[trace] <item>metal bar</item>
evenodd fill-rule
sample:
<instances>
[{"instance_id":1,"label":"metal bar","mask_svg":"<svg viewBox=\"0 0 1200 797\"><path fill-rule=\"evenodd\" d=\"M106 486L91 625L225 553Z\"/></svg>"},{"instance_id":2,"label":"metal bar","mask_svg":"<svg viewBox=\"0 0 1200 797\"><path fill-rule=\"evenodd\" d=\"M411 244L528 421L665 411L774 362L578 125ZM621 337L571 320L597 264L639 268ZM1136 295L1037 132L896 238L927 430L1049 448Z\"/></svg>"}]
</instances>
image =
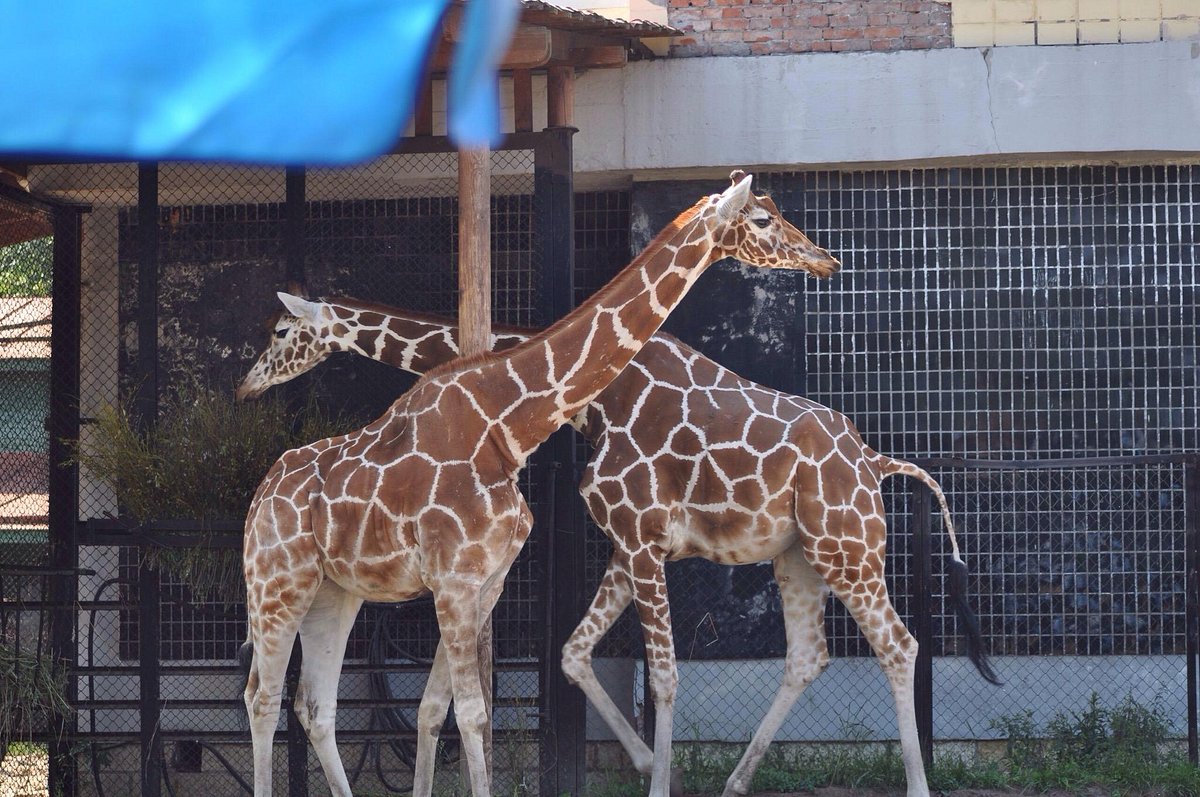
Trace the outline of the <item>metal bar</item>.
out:
<instances>
[{"instance_id":1,"label":"metal bar","mask_svg":"<svg viewBox=\"0 0 1200 797\"><path fill-rule=\"evenodd\" d=\"M569 430L561 429L542 448L557 466L553 472L553 520L544 533L549 557L546 602L548 634L543 678L542 777L540 787L543 797L583 793L586 787L586 701L582 691L568 682L561 672L561 649L584 612L579 585L585 581L585 522L577 494L574 463L575 441ZM567 314L574 307L574 206L572 126L551 127L539 134L534 152L536 244L542 275L542 322L547 325Z\"/></svg>"},{"instance_id":2,"label":"metal bar","mask_svg":"<svg viewBox=\"0 0 1200 797\"><path fill-rule=\"evenodd\" d=\"M932 575L931 535L932 515L932 492L923 484L917 484L912 495L912 524L910 588L910 611L912 632L918 644L918 651L914 681L914 699L917 728L922 757L927 768L932 767L933 737L932 658L933 642L931 613Z\"/></svg>"},{"instance_id":3,"label":"metal bar","mask_svg":"<svg viewBox=\"0 0 1200 797\"><path fill-rule=\"evenodd\" d=\"M77 651L74 636L74 605L77 600L77 549L75 540L77 468L72 462L69 442L79 437L81 241L81 215L77 208L58 208L53 217L52 318L59 320L51 326L50 390L48 428L49 436L48 513L49 566L45 572L50 578L50 651L52 664L67 668L67 699L73 707L76 703L75 674ZM75 726L73 714L55 718L49 746L50 762L49 793L68 795L75 794L76 772L70 747Z\"/></svg>"},{"instance_id":4,"label":"metal bar","mask_svg":"<svg viewBox=\"0 0 1200 797\"><path fill-rule=\"evenodd\" d=\"M283 709L287 724L286 732L288 772L288 797L308 797L308 742L306 734L300 724L294 711L295 699L298 690L302 660L302 652L298 636L293 648L286 676L286 696L283 702Z\"/></svg>"},{"instance_id":5,"label":"metal bar","mask_svg":"<svg viewBox=\"0 0 1200 797\"><path fill-rule=\"evenodd\" d=\"M458 151L457 147L447 136L420 136L401 139L390 154L454 153ZM508 133L499 144L492 147L493 151L536 150L543 133L525 132Z\"/></svg>"},{"instance_id":6,"label":"metal bar","mask_svg":"<svg viewBox=\"0 0 1200 797\"><path fill-rule=\"evenodd\" d=\"M1186 555L1186 652L1188 757L1193 765L1200 764L1200 729L1197 724L1200 711L1200 700L1197 677L1200 670L1200 589L1200 464L1191 461L1184 471Z\"/></svg>"},{"instance_id":7,"label":"metal bar","mask_svg":"<svg viewBox=\"0 0 1200 797\"><path fill-rule=\"evenodd\" d=\"M158 165L154 163L141 163L138 167L138 220L137 243L138 260L137 303L137 380L135 404L142 425L152 424L157 414L158 388L158 306Z\"/></svg>"},{"instance_id":8,"label":"metal bar","mask_svg":"<svg viewBox=\"0 0 1200 797\"><path fill-rule=\"evenodd\" d=\"M1200 454L1166 454L1154 455L1014 460L971 459L951 457L944 457L916 459L910 461L924 468L950 468L988 470L1023 470L1062 469L1092 467L1113 467L1139 465L1184 464L1200 461Z\"/></svg>"},{"instance_id":9,"label":"metal bar","mask_svg":"<svg viewBox=\"0 0 1200 797\"><path fill-rule=\"evenodd\" d=\"M306 200L306 171L304 167L288 167L285 172L285 249L286 279L289 289L295 289L293 285L302 288L306 283L306 266L305 268L307 207Z\"/></svg>"},{"instance_id":10,"label":"metal bar","mask_svg":"<svg viewBox=\"0 0 1200 797\"><path fill-rule=\"evenodd\" d=\"M141 549L141 561L138 568L139 586L139 699L140 758L141 772L140 782L141 797L160 797L162 788L163 747L159 729L161 715L159 669L160 595L159 572L147 564L148 546Z\"/></svg>"},{"instance_id":11,"label":"metal bar","mask_svg":"<svg viewBox=\"0 0 1200 797\"><path fill-rule=\"evenodd\" d=\"M423 662L408 663L388 664L346 663L342 668L342 673L428 673L431 664ZM164 665L159 668L160 678L179 676L237 674L242 672L241 668L235 665ZM139 669L137 665L107 665L103 666L79 667L76 671L82 676L137 676ZM536 663L498 661L494 667L498 671L521 673L534 672L540 665ZM135 609L135 605L120 608Z\"/></svg>"},{"instance_id":12,"label":"metal bar","mask_svg":"<svg viewBox=\"0 0 1200 797\"><path fill-rule=\"evenodd\" d=\"M165 698L159 701L162 708L223 710L235 708L244 708L244 703L240 697L224 699L173 699ZM387 707L414 708L419 706L422 699L418 696L409 698L339 698L337 706L345 708L372 708ZM138 701L130 699L98 699L79 703L79 710L114 709L134 710L138 707ZM495 706L516 708L529 707L528 701L520 698L500 698L495 700Z\"/></svg>"}]
</instances>

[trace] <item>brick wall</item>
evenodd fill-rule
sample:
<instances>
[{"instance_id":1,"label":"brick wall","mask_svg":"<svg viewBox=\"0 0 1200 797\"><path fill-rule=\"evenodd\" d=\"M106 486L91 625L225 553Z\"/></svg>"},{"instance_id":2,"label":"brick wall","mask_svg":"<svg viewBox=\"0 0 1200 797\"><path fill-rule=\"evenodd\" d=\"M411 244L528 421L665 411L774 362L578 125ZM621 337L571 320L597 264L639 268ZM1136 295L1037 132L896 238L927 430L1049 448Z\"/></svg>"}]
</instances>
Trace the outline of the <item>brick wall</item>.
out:
<instances>
[{"instance_id":1,"label":"brick wall","mask_svg":"<svg viewBox=\"0 0 1200 797\"><path fill-rule=\"evenodd\" d=\"M686 32L671 47L672 56L747 55L806 52L879 51L952 47L950 4L931 0L668 0L668 23Z\"/></svg>"}]
</instances>

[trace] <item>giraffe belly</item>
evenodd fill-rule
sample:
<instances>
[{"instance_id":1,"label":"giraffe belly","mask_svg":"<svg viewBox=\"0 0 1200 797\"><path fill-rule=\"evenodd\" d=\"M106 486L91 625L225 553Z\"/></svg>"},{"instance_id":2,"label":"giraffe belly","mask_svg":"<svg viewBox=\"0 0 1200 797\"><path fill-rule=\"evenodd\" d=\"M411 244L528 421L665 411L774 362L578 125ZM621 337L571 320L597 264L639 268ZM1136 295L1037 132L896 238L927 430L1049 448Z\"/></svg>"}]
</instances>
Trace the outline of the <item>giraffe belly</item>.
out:
<instances>
[{"instance_id":1,"label":"giraffe belly","mask_svg":"<svg viewBox=\"0 0 1200 797\"><path fill-rule=\"evenodd\" d=\"M748 516L743 515L731 517L728 512L693 511L684 514L672 524L670 532L670 560L698 557L721 564L733 565L761 562L773 559L793 544L799 536L797 526L791 518L773 516L765 513Z\"/></svg>"},{"instance_id":2,"label":"giraffe belly","mask_svg":"<svg viewBox=\"0 0 1200 797\"><path fill-rule=\"evenodd\" d=\"M416 551L395 552L389 557L370 560L350 561L335 559L327 559L324 565L325 574L345 590L369 602L401 602L414 599L430 591L419 576L419 567L415 566Z\"/></svg>"}]
</instances>

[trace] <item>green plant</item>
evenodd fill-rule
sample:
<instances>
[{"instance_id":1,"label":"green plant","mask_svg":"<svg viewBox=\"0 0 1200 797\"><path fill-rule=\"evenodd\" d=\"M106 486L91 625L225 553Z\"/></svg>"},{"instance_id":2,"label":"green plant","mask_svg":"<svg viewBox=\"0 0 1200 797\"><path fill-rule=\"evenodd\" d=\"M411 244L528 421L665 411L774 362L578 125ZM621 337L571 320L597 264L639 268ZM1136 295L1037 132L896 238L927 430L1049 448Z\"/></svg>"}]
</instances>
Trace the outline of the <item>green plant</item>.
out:
<instances>
[{"instance_id":1,"label":"green plant","mask_svg":"<svg viewBox=\"0 0 1200 797\"><path fill-rule=\"evenodd\" d=\"M150 429L138 428L128 402L99 411L92 441L75 447L75 460L94 476L113 485L124 514L139 523L185 520L203 532L220 522L239 521L245 516L257 486L278 457L286 450L347 431L349 421L323 413L312 400L297 414L281 399L269 398L249 403L235 403L232 397L210 391L186 390L175 393L162 402L156 424ZM238 595L243 591L240 551L201 546L156 548L149 562L189 586L197 597Z\"/></svg>"},{"instance_id":2,"label":"green plant","mask_svg":"<svg viewBox=\"0 0 1200 797\"><path fill-rule=\"evenodd\" d=\"M1071 791L1100 787L1117 796L1151 792L1170 796L1200 794L1200 774L1179 751L1168 749L1170 726L1166 713L1156 701L1148 707L1137 703L1129 696L1114 708L1104 707L1094 693L1080 712L1057 713L1043 728L1038 728L1029 712L1003 717L993 722L992 727L1009 734L1005 773L1010 784L1033 790L1061 789Z\"/></svg>"},{"instance_id":3,"label":"green plant","mask_svg":"<svg viewBox=\"0 0 1200 797\"><path fill-rule=\"evenodd\" d=\"M33 297L50 296L53 254L53 238L45 237L7 246L0 247L0 297Z\"/></svg>"},{"instance_id":4,"label":"green plant","mask_svg":"<svg viewBox=\"0 0 1200 797\"><path fill-rule=\"evenodd\" d=\"M4 760L10 744L28 739L33 728L40 724L48 724L53 717L66 715L71 710L67 698L65 672L45 657L40 658L18 651L10 645L0 642L0 761Z\"/></svg>"},{"instance_id":5,"label":"green plant","mask_svg":"<svg viewBox=\"0 0 1200 797\"><path fill-rule=\"evenodd\" d=\"M1012 762L1022 762L1028 765L1040 766L1044 761L1044 747L1038 736L1038 729L1030 709L1014 714L1004 715L989 722L989 728L998 732L1006 740L1006 759Z\"/></svg>"}]
</instances>

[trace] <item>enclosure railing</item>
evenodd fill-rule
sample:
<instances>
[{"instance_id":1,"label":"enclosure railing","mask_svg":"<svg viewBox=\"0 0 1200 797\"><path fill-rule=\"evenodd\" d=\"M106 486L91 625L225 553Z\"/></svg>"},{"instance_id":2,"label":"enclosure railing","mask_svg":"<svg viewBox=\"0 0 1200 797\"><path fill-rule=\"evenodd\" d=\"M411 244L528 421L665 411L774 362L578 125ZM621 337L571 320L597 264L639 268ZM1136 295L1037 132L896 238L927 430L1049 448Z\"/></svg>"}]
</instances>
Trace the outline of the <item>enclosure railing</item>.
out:
<instances>
[{"instance_id":1,"label":"enclosure railing","mask_svg":"<svg viewBox=\"0 0 1200 797\"><path fill-rule=\"evenodd\" d=\"M1184 516L1186 544L1186 656L1188 757L1193 764L1200 764L1200 738L1197 725L1198 703L1197 677L1200 672L1200 454L1183 454L1008 460L953 458L931 458L915 460L916 464L935 472L955 471L964 472L1126 468L1149 466L1181 466L1184 474ZM927 765L932 765L934 700L933 665L934 636L930 595L934 594L931 533L937 509L930 488L916 482L911 507L912 517L911 564L908 584L911 618L911 632L920 644L914 685L918 729L923 757Z\"/></svg>"}]
</instances>

